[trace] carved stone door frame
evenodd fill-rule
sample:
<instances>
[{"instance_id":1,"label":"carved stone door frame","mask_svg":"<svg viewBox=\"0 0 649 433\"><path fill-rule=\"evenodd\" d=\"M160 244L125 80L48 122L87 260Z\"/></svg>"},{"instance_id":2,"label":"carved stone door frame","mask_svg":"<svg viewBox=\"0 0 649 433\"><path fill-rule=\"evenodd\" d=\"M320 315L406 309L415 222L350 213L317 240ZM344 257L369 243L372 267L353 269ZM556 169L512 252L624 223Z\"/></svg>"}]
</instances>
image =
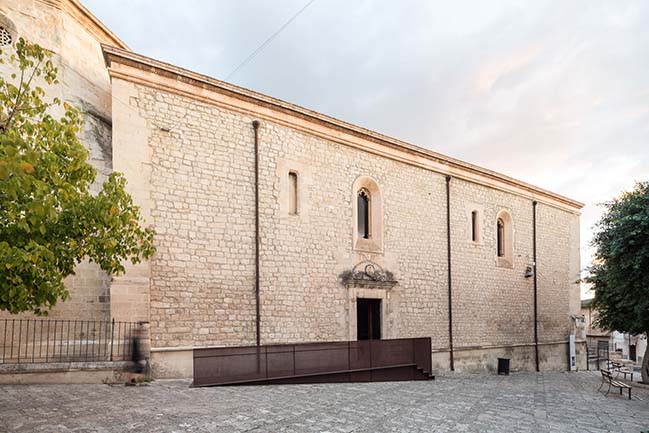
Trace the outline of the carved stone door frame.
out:
<instances>
[{"instance_id":1,"label":"carved stone door frame","mask_svg":"<svg viewBox=\"0 0 649 433\"><path fill-rule=\"evenodd\" d=\"M369 261L362 261L355 266L352 270L344 273L342 277L343 283L347 289L348 293L347 307L348 323L348 338L351 342L357 339L357 300L360 298L381 300L381 330L383 339L396 338L395 332L389 326L389 317L392 311L391 300L391 289L398 284L390 272L386 272L376 263Z\"/></svg>"}]
</instances>

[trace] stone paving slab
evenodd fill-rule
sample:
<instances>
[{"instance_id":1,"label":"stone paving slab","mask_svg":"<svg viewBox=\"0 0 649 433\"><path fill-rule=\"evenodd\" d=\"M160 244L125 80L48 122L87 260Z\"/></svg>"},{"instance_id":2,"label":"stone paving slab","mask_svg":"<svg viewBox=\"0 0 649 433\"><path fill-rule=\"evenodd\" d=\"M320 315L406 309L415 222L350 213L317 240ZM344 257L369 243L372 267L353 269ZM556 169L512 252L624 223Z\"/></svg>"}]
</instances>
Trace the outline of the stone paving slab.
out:
<instances>
[{"instance_id":1,"label":"stone paving slab","mask_svg":"<svg viewBox=\"0 0 649 433\"><path fill-rule=\"evenodd\" d=\"M596 372L573 373L517 373L510 376L482 375L453 375L428 381L346 384L243 386L237 387L191 388L187 381L160 381L141 387L94 385L0 385L0 432L22 433L41 432L63 433L74 432L252 432L295 433L299 432L340 433L415 432L638 432L649 429L649 388L634 387L632 401L612 392L607 396L597 390L601 380Z\"/></svg>"}]
</instances>

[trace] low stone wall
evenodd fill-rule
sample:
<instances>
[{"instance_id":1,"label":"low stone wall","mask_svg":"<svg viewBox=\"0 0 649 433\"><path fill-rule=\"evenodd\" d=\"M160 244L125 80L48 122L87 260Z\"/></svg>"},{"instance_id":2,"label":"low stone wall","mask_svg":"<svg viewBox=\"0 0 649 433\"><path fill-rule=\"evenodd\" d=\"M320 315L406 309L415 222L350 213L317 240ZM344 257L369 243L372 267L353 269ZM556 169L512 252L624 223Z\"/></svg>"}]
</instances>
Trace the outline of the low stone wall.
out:
<instances>
[{"instance_id":1,"label":"low stone wall","mask_svg":"<svg viewBox=\"0 0 649 433\"><path fill-rule=\"evenodd\" d=\"M127 382L136 377L140 377L144 375L132 373L134 363L129 361L121 361L117 362L81 362L34 364L10 364L0 365L0 384L60 384L64 383L71 384L98 383L122 383Z\"/></svg>"},{"instance_id":2,"label":"low stone wall","mask_svg":"<svg viewBox=\"0 0 649 433\"><path fill-rule=\"evenodd\" d=\"M182 378L187 379L193 377L193 348L189 347L181 347L178 348L151 349L151 356L150 361L152 377L156 379Z\"/></svg>"},{"instance_id":3,"label":"low stone wall","mask_svg":"<svg viewBox=\"0 0 649 433\"><path fill-rule=\"evenodd\" d=\"M497 372L497 358L510 358L510 371L514 372L521 371L535 371L535 351L534 344L522 344L505 346L465 348L454 351L454 366L456 372L467 372L474 373ZM539 343L539 367L541 371L565 371L569 370L568 355L568 342L553 342L551 343ZM449 361L449 351L434 351L432 355L433 361L433 373L450 372ZM577 370L586 370L586 342L576 342Z\"/></svg>"}]
</instances>

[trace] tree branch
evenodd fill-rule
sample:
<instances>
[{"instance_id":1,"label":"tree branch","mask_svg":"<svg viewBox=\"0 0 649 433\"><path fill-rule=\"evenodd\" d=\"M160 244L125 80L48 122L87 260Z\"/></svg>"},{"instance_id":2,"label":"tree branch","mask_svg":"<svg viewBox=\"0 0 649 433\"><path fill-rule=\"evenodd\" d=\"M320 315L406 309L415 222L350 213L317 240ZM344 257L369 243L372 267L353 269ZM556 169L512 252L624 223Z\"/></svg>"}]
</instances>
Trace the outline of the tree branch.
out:
<instances>
[{"instance_id":1,"label":"tree branch","mask_svg":"<svg viewBox=\"0 0 649 433\"><path fill-rule=\"evenodd\" d=\"M8 130L15 114L19 111L19 105L21 101L22 96L24 96L24 89L29 89L34 77L42 62L40 59L33 69L28 81L24 84L24 69L21 69L21 76L19 85L18 89L18 93L12 110L3 126L3 131Z\"/></svg>"}]
</instances>

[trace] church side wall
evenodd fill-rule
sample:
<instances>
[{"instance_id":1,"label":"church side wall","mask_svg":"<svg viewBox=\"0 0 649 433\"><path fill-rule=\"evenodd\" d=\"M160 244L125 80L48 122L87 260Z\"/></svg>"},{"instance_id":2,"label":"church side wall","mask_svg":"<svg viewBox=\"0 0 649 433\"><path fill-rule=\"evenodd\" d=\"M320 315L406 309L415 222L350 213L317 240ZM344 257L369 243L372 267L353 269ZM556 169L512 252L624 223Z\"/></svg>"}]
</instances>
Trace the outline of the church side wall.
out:
<instances>
[{"instance_id":1,"label":"church side wall","mask_svg":"<svg viewBox=\"0 0 649 433\"><path fill-rule=\"evenodd\" d=\"M382 298L382 338L432 336L434 364L438 370L449 369L445 176L318 137L278 123L263 120L260 127L261 344L356 339L356 298ZM129 83L131 112L146 129L151 165L150 202L151 218L157 231L157 252L151 263L151 329L154 365L166 376L191 374L191 347L255 344L254 257L254 187L253 116L167 92ZM514 369L534 369L532 278L525 278L526 267L532 263L532 200L455 178L451 179L454 343L458 370L494 369L496 356L511 356ZM537 206L540 358L543 369L562 369L567 366L565 342L571 330L571 304L575 296L578 265L577 215L541 203ZM365 252L355 249L353 241L353 185L359 176L369 176L380 187L383 212L383 239L381 251ZM340 276L363 260L371 260L392 273L399 284L389 289L344 286ZM503 209L513 218L513 256L509 267L497 266L495 230L496 218ZM298 215L287 212L289 170L298 174ZM481 233L478 243L470 240L470 213L479 210ZM127 138L134 131L115 127L116 141Z\"/></svg>"}]
</instances>

